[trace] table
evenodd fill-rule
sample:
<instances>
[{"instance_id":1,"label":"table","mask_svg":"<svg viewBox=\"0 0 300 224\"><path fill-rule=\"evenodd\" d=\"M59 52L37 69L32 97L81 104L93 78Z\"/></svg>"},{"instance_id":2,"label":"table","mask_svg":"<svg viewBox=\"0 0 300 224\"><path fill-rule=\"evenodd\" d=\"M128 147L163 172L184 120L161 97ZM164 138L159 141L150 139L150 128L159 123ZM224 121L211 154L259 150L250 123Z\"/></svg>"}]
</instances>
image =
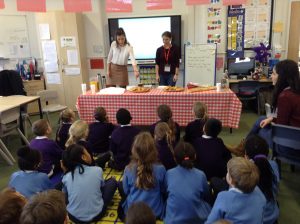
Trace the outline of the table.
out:
<instances>
[{"instance_id":1,"label":"table","mask_svg":"<svg viewBox=\"0 0 300 224\"><path fill-rule=\"evenodd\" d=\"M238 83L242 81L246 81L241 79L229 79L229 87L233 92L237 93L238 91ZM266 87L272 85L272 80L270 79L261 79L256 81L260 82L259 83L257 87L257 88ZM250 79L245 80L247 81L252 81L250 80L255 81L251 79Z\"/></svg>"},{"instance_id":2,"label":"table","mask_svg":"<svg viewBox=\"0 0 300 224\"><path fill-rule=\"evenodd\" d=\"M134 93L127 91L123 94L111 95L113 94L94 94L88 93L84 95L80 95L77 100L77 107L80 118L90 123L94 121L93 112L95 107L101 106L105 108L111 122L116 123L115 115L118 109L123 107L129 110L133 119L131 124L138 125L150 125L158 120L156 109L160 104L166 104L170 106L173 112L173 119L181 126L186 126L188 122L194 120L192 112L192 107L195 101L199 101L203 102L207 105L209 117L220 119L224 127L237 128L239 124L242 105L235 93L228 89L221 92L214 90L203 92L190 93L185 90L184 92L164 92L159 89L151 89L151 91L146 93Z\"/></svg>"},{"instance_id":3,"label":"table","mask_svg":"<svg viewBox=\"0 0 300 224\"><path fill-rule=\"evenodd\" d=\"M43 117L42 109L41 107L40 96L32 96L16 95L12 95L10 96L0 97L0 113L7 110L17 107L23 106L35 101L38 101L39 112L41 120ZM22 116L20 116L20 129L24 134L24 129L23 125Z\"/></svg>"}]
</instances>

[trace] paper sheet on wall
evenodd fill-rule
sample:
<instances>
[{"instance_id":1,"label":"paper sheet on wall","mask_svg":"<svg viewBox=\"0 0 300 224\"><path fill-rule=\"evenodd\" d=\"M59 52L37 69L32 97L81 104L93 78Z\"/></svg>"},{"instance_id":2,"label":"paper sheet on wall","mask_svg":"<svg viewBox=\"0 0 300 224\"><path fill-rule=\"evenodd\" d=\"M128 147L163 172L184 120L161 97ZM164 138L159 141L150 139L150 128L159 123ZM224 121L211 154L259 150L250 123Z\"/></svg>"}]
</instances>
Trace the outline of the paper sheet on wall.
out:
<instances>
[{"instance_id":1,"label":"paper sheet on wall","mask_svg":"<svg viewBox=\"0 0 300 224\"><path fill-rule=\"evenodd\" d=\"M65 36L61 37L61 47L76 47L76 41L74 36Z\"/></svg>"},{"instance_id":2,"label":"paper sheet on wall","mask_svg":"<svg viewBox=\"0 0 300 224\"><path fill-rule=\"evenodd\" d=\"M80 75L80 68L78 67L67 67L65 68L64 69L65 75L71 75L69 76L76 75Z\"/></svg>"},{"instance_id":3,"label":"paper sheet on wall","mask_svg":"<svg viewBox=\"0 0 300 224\"><path fill-rule=\"evenodd\" d=\"M42 41L42 49L43 53L44 61L57 61L57 56L56 45L54 40L50 40L48 41Z\"/></svg>"},{"instance_id":4,"label":"paper sheet on wall","mask_svg":"<svg viewBox=\"0 0 300 224\"><path fill-rule=\"evenodd\" d=\"M39 24L39 29L40 39L43 40L50 40L50 31L49 24Z\"/></svg>"},{"instance_id":5,"label":"paper sheet on wall","mask_svg":"<svg viewBox=\"0 0 300 224\"><path fill-rule=\"evenodd\" d=\"M58 72L58 65L56 61L52 62L46 61L44 63L46 73L49 73Z\"/></svg>"},{"instance_id":6,"label":"paper sheet on wall","mask_svg":"<svg viewBox=\"0 0 300 224\"><path fill-rule=\"evenodd\" d=\"M46 78L47 84L61 84L60 74L58 73L46 73Z\"/></svg>"},{"instance_id":7,"label":"paper sheet on wall","mask_svg":"<svg viewBox=\"0 0 300 224\"><path fill-rule=\"evenodd\" d=\"M68 65L77 65L79 64L78 59L78 51L76 50L67 50L67 55Z\"/></svg>"}]
</instances>

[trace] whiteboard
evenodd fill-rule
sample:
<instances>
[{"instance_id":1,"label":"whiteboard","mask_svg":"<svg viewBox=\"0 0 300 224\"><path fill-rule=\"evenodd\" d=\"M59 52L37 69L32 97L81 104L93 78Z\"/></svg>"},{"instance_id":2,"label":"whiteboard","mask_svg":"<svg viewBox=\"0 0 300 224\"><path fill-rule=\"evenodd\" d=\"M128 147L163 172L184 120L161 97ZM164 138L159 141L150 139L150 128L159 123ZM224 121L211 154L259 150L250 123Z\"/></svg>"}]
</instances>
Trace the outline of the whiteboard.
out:
<instances>
[{"instance_id":1,"label":"whiteboard","mask_svg":"<svg viewBox=\"0 0 300 224\"><path fill-rule=\"evenodd\" d=\"M0 25L1 29L0 42L0 58L26 58L31 56L27 27L26 15L0 15Z\"/></svg>"},{"instance_id":2,"label":"whiteboard","mask_svg":"<svg viewBox=\"0 0 300 224\"><path fill-rule=\"evenodd\" d=\"M216 79L216 58L217 44L186 44L185 47L185 65L184 69L185 71L185 81L184 86L189 82L199 83L201 85L215 85Z\"/></svg>"}]
</instances>

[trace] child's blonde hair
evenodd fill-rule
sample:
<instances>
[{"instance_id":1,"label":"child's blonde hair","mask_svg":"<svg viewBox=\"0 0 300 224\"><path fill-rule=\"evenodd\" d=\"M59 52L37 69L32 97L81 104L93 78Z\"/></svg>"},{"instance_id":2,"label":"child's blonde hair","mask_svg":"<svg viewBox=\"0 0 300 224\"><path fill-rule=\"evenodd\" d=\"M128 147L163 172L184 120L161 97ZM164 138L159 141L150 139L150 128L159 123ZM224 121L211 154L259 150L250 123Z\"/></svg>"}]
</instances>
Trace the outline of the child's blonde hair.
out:
<instances>
[{"instance_id":1,"label":"child's blonde hair","mask_svg":"<svg viewBox=\"0 0 300 224\"><path fill-rule=\"evenodd\" d=\"M75 113L72 109L68 108L64 110L60 113L60 121L63 122L68 123L73 121L74 119L75 121Z\"/></svg>"},{"instance_id":2,"label":"child's blonde hair","mask_svg":"<svg viewBox=\"0 0 300 224\"><path fill-rule=\"evenodd\" d=\"M207 120L208 118L207 112L207 108L206 104L199 101L198 101L194 103L193 107L193 111L195 115L195 117L200 119Z\"/></svg>"},{"instance_id":3,"label":"child's blonde hair","mask_svg":"<svg viewBox=\"0 0 300 224\"><path fill-rule=\"evenodd\" d=\"M89 130L89 126L88 126L87 122L86 122L82 120L76 120L71 126L69 130L69 138L66 143L65 146L67 147L78 142L81 139L86 139L88 135Z\"/></svg>"},{"instance_id":4,"label":"child's blonde hair","mask_svg":"<svg viewBox=\"0 0 300 224\"><path fill-rule=\"evenodd\" d=\"M44 136L46 135L48 130L51 129L50 125L48 121L44 119L40 119L40 120L35 121L32 126L32 130L35 135L38 136Z\"/></svg>"},{"instance_id":5,"label":"child's blonde hair","mask_svg":"<svg viewBox=\"0 0 300 224\"><path fill-rule=\"evenodd\" d=\"M157 162L158 154L154 141L150 133L146 132L142 132L136 136L132 147L132 158L131 162L130 167L133 167L133 165L136 165L136 181L135 183L136 187L141 189L148 190L154 187L155 185L155 178L153 174L153 164Z\"/></svg>"},{"instance_id":6,"label":"child's blonde hair","mask_svg":"<svg viewBox=\"0 0 300 224\"><path fill-rule=\"evenodd\" d=\"M161 140L166 139L166 141L172 153L173 155L174 153L172 142L174 141L172 134L172 132L171 130L166 122L160 122L155 126L154 137L157 142L157 140Z\"/></svg>"},{"instance_id":7,"label":"child's blonde hair","mask_svg":"<svg viewBox=\"0 0 300 224\"><path fill-rule=\"evenodd\" d=\"M235 157L228 161L227 166L228 173L230 176L232 180L233 185L240 190L245 193L250 193L253 191L259 180L259 171L256 165L252 162L242 157Z\"/></svg>"}]
</instances>

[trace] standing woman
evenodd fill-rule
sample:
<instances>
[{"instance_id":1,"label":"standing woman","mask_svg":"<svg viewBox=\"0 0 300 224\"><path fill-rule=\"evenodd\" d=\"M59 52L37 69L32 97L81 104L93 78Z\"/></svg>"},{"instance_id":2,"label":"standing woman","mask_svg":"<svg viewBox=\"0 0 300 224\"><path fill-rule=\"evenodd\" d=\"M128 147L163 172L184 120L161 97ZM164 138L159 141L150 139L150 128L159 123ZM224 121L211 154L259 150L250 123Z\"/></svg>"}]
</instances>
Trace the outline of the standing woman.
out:
<instances>
[{"instance_id":1,"label":"standing woman","mask_svg":"<svg viewBox=\"0 0 300 224\"><path fill-rule=\"evenodd\" d=\"M177 79L178 81L179 71L179 66L180 52L177 46L171 44L172 39L172 35L170 31L165 31L162 35L163 42L163 46L159 47L156 52L156 79L158 83L159 81L159 85L171 86L175 86Z\"/></svg>"},{"instance_id":2,"label":"standing woman","mask_svg":"<svg viewBox=\"0 0 300 224\"><path fill-rule=\"evenodd\" d=\"M116 40L112 42L107 61L108 68L107 73L107 87L110 86L115 86L117 85L124 88L129 84L128 78L127 63L129 56L134 70L135 77L138 78L139 74L135 58L134 57L133 49L130 45L126 38L126 35L123 29L124 28L118 28L116 32L115 39Z\"/></svg>"}]
</instances>

